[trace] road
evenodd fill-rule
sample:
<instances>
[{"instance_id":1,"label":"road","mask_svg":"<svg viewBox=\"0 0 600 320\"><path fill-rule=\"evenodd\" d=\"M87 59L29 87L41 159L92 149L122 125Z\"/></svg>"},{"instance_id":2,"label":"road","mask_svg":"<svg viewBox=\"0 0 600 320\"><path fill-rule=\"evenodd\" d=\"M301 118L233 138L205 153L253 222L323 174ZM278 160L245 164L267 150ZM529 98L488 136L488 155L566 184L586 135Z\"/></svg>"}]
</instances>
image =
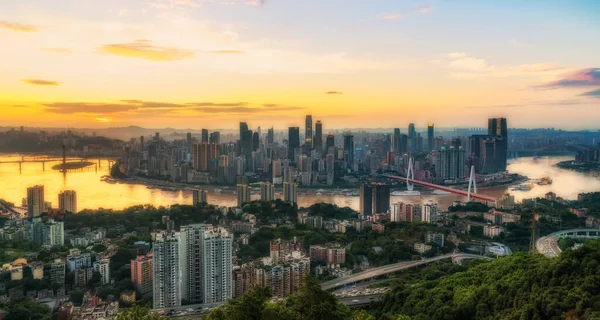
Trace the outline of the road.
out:
<instances>
[{"instance_id":1,"label":"road","mask_svg":"<svg viewBox=\"0 0 600 320\"><path fill-rule=\"evenodd\" d=\"M536 242L536 247L537 251L549 257L555 257L559 256L562 251L558 246L557 243L558 240L563 237L578 238L583 238L592 239L600 237L600 230L596 229L571 229L567 230L562 230L540 238Z\"/></svg>"},{"instance_id":2,"label":"road","mask_svg":"<svg viewBox=\"0 0 600 320\"><path fill-rule=\"evenodd\" d=\"M366 280L387 274L419 266L438 261L446 259L458 259L462 260L467 258L480 259L491 259L491 258L483 256L468 254L450 254L422 260L397 263L384 266L357 273L343 278L340 278L325 282L322 285L323 290L331 290L353 283Z\"/></svg>"}]
</instances>

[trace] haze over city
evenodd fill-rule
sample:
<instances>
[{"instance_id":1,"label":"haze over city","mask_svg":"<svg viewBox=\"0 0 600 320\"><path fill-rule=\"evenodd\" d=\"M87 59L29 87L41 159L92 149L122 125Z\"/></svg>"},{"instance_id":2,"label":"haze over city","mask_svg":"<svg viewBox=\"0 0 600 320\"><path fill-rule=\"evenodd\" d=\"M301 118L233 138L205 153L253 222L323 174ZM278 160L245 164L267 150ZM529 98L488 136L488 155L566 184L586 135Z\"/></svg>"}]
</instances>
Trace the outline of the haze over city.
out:
<instances>
[{"instance_id":1,"label":"haze over city","mask_svg":"<svg viewBox=\"0 0 600 320\"><path fill-rule=\"evenodd\" d=\"M435 122L438 127L479 126L490 115L511 118L511 127L552 127L570 129L596 128L600 90L599 43L593 40L599 32L598 16L600 5L597 1L535 1L507 3L502 1L434 1L332 0L315 2L276 0L257 0L35 1L4 0L0 4L0 36L3 44L0 58L4 62L0 74L0 102L3 124L8 126L75 127L98 128L137 125L150 128L236 128L238 121L249 121L254 126L273 126L282 129L301 122L301 114L313 114L324 122L326 128L392 127Z\"/></svg>"}]
</instances>

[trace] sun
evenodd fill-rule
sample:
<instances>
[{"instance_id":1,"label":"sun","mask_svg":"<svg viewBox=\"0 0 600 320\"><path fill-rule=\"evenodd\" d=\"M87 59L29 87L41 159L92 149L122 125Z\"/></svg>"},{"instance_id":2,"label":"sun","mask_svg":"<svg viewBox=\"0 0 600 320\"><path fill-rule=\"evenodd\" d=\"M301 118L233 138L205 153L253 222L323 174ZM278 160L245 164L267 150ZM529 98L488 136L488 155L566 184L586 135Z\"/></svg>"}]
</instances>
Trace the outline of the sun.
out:
<instances>
[{"instance_id":1,"label":"sun","mask_svg":"<svg viewBox=\"0 0 600 320\"><path fill-rule=\"evenodd\" d=\"M112 120L108 118L97 117L94 119L98 122L103 123L107 123L112 121Z\"/></svg>"}]
</instances>

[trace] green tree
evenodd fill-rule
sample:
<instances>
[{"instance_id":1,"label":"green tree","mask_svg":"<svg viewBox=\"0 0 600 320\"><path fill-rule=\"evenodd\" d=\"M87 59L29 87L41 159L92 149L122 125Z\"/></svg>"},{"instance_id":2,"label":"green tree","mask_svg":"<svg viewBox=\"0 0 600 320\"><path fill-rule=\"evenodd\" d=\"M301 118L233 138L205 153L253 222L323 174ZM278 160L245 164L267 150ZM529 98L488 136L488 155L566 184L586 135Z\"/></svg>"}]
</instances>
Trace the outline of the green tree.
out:
<instances>
[{"instance_id":1,"label":"green tree","mask_svg":"<svg viewBox=\"0 0 600 320\"><path fill-rule=\"evenodd\" d=\"M343 320L351 318L352 314L351 310L345 305L337 301L336 297L332 294L321 289L320 284L313 278L308 276L304 278L303 283L298 293L285 301L285 305L299 314L302 319L327 320Z\"/></svg>"},{"instance_id":2,"label":"green tree","mask_svg":"<svg viewBox=\"0 0 600 320\"><path fill-rule=\"evenodd\" d=\"M28 298L21 299L12 301L7 305L7 309L8 313L5 320L48 320L52 319L52 313L50 309L44 305L40 304L33 300Z\"/></svg>"}]
</instances>

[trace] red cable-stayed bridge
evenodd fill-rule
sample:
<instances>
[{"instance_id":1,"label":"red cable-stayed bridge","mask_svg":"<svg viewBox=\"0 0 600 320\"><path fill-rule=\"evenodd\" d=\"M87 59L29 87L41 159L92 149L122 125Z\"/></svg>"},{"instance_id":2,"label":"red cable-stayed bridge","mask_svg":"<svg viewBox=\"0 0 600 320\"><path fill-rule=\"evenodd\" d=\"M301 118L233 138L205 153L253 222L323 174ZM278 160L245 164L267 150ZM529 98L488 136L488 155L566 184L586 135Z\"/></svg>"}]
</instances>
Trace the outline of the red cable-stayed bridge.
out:
<instances>
[{"instance_id":1,"label":"red cable-stayed bridge","mask_svg":"<svg viewBox=\"0 0 600 320\"><path fill-rule=\"evenodd\" d=\"M387 177L394 180L397 180L424 187L443 191L467 197L469 197L469 192L467 191L438 185L422 181L411 179L405 177L389 175L384 175ZM496 200L495 198L475 193L470 193L471 200L472 199L488 202L495 202Z\"/></svg>"}]
</instances>

